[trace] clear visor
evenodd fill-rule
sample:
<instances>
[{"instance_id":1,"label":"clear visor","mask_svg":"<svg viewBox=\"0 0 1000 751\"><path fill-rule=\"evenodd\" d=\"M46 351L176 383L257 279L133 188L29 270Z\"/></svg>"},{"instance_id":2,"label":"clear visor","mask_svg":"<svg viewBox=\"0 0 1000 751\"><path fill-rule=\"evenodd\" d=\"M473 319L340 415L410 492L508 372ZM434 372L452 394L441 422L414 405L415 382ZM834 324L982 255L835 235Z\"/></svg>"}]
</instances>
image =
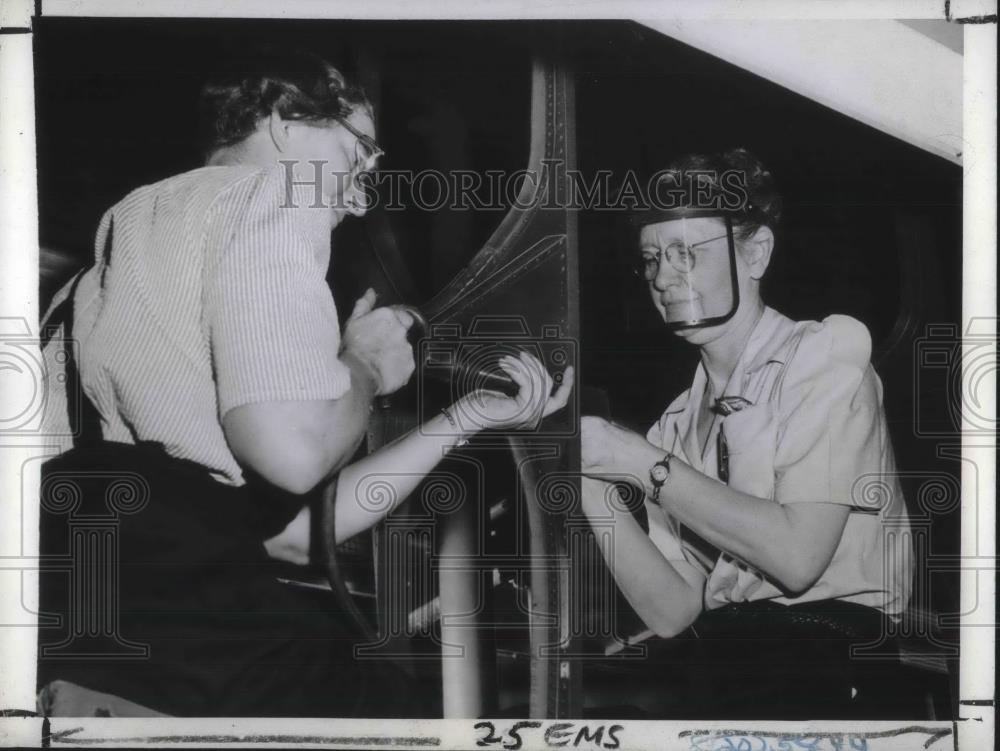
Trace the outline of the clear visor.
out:
<instances>
[{"instance_id":1,"label":"clear visor","mask_svg":"<svg viewBox=\"0 0 1000 751\"><path fill-rule=\"evenodd\" d=\"M725 216L725 232L717 235L713 234L706 238L703 232L695 232L687 217L663 223L669 225L669 231L663 235L651 237L642 247L635 271L638 276L649 284L651 294L666 324L672 329L702 327L717 325L732 317L740 303L736 270L735 247L731 220Z\"/></svg>"}]
</instances>

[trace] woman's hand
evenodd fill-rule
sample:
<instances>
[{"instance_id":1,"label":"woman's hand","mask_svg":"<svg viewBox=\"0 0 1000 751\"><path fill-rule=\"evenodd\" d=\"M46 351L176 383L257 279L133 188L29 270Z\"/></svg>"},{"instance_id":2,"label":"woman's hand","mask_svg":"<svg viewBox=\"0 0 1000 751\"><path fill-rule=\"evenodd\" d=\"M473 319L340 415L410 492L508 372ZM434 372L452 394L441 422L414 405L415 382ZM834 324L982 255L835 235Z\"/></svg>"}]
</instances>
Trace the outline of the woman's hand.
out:
<instances>
[{"instance_id":1,"label":"woman's hand","mask_svg":"<svg viewBox=\"0 0 1000 751\"><path fill-rule=\"evenodd\" d=\"M648 481L648 471L652 465L663 457L663 452L651 444L638 434L614 424L600 417L584 416L581 420L581 470L583 474L599 478L603 476L632 476L645 485Z\"/></svg>"},{"instance_id":2,"label":"woman's hand","mask_svg":"<svg viewBox=\"0 0 1000 751\"><path fill-rule=\"evenodd\" d=\"M450 413L464 433L473 433L488 429L529 430L537 427L543 418L565 406L572 390L574 372L572 366L566 367L559 388L553 393L553 380L542 363L532 355L522 351L517 357L505 356L499 360L499 365L518 387L518 393L512 397L490 390L479 390L464 397L453 405Z\"/></svg>"}]
</instances>

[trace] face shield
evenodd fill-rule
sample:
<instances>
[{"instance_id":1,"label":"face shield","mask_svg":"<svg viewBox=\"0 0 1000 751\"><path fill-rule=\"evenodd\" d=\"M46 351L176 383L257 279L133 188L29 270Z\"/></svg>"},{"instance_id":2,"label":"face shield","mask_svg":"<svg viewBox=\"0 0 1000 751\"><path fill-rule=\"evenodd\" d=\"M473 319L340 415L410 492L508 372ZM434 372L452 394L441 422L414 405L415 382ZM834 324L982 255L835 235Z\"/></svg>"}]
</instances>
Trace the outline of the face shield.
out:
<instances>
[{"instance_id":1,"label":"face shield","mask_svg":"<svg viewBox=\"0 0 1000 751\"><path fill-rule=\"evenodd\" d=\"M668 327L672 329L707 327L722 323L734 316L739 304L739 291L736 267L736 254L731 215L716 210L681 208L644 214L635 221L639 231L639 254L634 268L636 275L648 285L654 302Z\"/></svg>"}]
</instances>

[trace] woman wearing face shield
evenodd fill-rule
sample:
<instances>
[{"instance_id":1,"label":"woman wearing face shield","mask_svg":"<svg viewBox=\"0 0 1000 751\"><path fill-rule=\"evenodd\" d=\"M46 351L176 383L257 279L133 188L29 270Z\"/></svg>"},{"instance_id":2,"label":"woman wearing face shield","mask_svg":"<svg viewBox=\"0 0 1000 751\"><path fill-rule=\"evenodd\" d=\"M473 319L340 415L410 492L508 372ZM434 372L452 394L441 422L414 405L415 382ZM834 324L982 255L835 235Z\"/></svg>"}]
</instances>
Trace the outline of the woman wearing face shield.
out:
<instances>
[{"instance_id":1,"label":"woman wearing face shield","mask_svg":"<svg viewBox=\"0 0 1000 751\"><path fill-rule=\"evenodd\" d=\"M886 426L881 384L870 364L871 340L865 325L844 315L796 323L765 304L760 289L772 256L781 203L770 172L747 151L740 149L714 156L688 155L664 171L658 205L638 214L638 270L665 325L701 352L690 387L672 402L644 437L595 416L582 419L583 507L592 523L613 524L614 535L601 539L602 551L622 592L648 627L660 637L684 636L691 669L685 691L692 701L679 714L727 717L835 717L866 713L876 682L868 662L851 658L849 646L879 642L889 623L898 619L909 598L912 565L905 533L909 525ZM621 481L642 489L649 523L648 534L620 500Z\"/></svg>"}]
</instances>

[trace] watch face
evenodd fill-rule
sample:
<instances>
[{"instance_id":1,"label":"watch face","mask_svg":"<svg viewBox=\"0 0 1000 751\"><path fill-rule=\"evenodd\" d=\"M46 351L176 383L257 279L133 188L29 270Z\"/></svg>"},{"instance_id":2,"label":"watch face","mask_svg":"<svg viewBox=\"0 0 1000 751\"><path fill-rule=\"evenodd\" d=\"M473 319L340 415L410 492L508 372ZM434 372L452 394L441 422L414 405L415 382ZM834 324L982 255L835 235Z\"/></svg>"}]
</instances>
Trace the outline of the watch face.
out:
<instances>
[{"instance_id":1,"label":"watch face","mask_svg":"<svg viewBox=\"0 0 1000 751\"><path fill-rule=\"evenodd\" d=\"M668 471L666 467L660 464L655 464L650 471L650 475L654 482L659 483L665 482L668 476Z\"/></svg>"}]
</instances>

